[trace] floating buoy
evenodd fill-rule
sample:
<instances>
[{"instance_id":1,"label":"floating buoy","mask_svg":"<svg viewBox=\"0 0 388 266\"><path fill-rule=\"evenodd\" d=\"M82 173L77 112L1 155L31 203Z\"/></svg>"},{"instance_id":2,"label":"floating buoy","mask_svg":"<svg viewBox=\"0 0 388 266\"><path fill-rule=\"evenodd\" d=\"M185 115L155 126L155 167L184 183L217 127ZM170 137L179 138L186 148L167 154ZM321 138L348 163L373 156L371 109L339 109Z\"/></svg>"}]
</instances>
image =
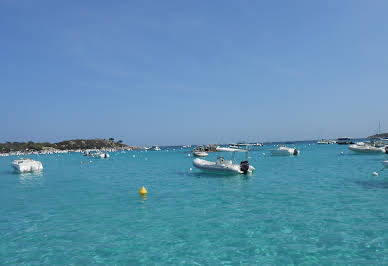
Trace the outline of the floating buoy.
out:
<instances>
[{"instance_id":1,"label":"floating buoy","mask_svg":"<svg viewBox=\"0 0 388 266\"><path fill-rule=\"evenodd\" d=\"M188 154L188 157L191 157L191 154Z\"/></svg>"},{"instance_id":2,"label":"floating buoy","mask_svg":"<svg viewBox=\"0 0 388 266\"><path fill-rule=\"evenodd\" d=\"M133 158L135 158L135 155L132 155Z\"/></svg>"},{"instance_id":3,"label":"floating buoy","mask_svg":"<svg viewBox=\"0 0 388 266\"><path fill-rule=\"evenodd\" d=\"M147 193L147 191L145 187L143 185L142 187L139 191L140 195L146 195Z\"/></svg>"},{"instance_id":4,"label":"floating buoy","mask_svg":"<svg viewBox=\"0 0 388 266\"><path fill-rule=\"evenodd\" d=\"M344 152L339 153L342 155L344 155Z\"/></svg>"},{"instance_id":5,"label":"floating buoy","mask_svg":"<svg viewBox=\"0 0 388 266\"><path fill-rule=\"evenodd\" d=\"M190 171L192 171L192 168L190 168Z\"/></svg>"},{"instance_id":6,"label":"floating buoy","mask_svg":"<svg viewBox=\"0 0 388 266\"><path fill-rule=\"evenodd\" d=\"M380 175L376 172L373 172L372 174L373 176L377 176Z\"/></svg>"}]
</instances>

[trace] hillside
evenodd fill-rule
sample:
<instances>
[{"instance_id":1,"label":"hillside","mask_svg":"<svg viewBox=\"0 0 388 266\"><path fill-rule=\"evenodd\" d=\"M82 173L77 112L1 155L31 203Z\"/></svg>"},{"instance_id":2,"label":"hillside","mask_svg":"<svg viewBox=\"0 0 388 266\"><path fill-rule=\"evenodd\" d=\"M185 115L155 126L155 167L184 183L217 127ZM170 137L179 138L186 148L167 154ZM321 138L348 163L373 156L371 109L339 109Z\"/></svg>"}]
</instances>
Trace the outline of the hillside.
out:
<instances>
[{"instance_id":1,"label":"hillside","mask_svg":"<svg viewBox=\"0 0 388 266\"><path fill-rule=\"evenodd\" d=\"M377 134L367 137L368 139L381 138L388 138L388 133L380 133L382 134Z\"/></svg>"},{"instance_id":2,"label":"hillside","mask_svg":"<svg viewBox=\"0 0 388 266\"><path fill-rule=\"evenodd\" d=\"M121 140L115 142L113 138L108 139L110 140L102 139L82 139L68 140L55 143L44 142L42 143L36 143L31 141L27 142L12 142L0 143L0 153L6 153L12 151L39 151L47 149L69 150L88 149L139 149L139 147L134 146L130 146L123 144Z\"/></svg>"}]
</instances>

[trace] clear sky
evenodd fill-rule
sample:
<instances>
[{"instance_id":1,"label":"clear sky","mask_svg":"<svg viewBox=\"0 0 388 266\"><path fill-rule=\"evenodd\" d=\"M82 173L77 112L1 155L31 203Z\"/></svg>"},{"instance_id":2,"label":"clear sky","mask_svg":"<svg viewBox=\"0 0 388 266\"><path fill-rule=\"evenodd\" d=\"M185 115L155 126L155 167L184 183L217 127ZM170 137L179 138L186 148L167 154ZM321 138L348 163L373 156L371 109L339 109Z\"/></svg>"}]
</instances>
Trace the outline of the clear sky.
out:
<instances>
[{"instance_id":1,"label":"clear sky","mask_svg":"<svg viewBox=\"0 0 388 266\"><path fill-rule=\"evenodd\" d=\"M197 143L220 143L244 140L253 141L299 140L342 136L361 137L376 133L379 119L383 130L388 131L388 1L341 0L321 1L206 1L29 1L0 0L0 90L1 96L0 141L56 141L73 138L115 137L128 144L145 145L157 144L162 145Z\"/></svg>"}]
</instances>

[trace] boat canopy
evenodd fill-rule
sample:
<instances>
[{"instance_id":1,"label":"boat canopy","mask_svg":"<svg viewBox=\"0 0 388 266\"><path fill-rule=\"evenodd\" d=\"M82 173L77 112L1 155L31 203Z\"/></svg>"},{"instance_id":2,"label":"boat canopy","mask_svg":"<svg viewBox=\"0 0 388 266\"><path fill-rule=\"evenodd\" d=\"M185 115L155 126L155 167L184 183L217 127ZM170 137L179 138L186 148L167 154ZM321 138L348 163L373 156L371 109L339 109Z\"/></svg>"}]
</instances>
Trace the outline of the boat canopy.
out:
<instances>
[{"instance_id":1,"label":"boat canopy","mask_svg":"<svg viewBox=\"0 0 388 266\"><path fill-rule=\"evenodd\" d=\"M248 150L240 149L231 148L217 147L216 150L218 152L248 152Z\"/></svg>"}]
</instances>

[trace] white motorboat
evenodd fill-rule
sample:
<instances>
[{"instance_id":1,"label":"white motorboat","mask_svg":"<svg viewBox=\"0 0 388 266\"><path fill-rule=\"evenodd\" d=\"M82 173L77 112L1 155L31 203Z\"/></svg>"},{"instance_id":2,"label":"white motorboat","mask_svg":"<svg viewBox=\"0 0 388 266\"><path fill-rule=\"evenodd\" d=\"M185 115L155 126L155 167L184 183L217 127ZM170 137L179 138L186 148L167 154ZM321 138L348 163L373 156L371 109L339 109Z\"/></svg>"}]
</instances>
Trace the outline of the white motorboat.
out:
<instances>
[{"instance_id":1,"label":"white motorboat","mask_svg":"<svg viewBox=\"0 0 388 266\"><path fill-rule=\"evenodd\" d=\"M334 144L337 142L333 140L320 139L322 140L317 141L317 144Z\"/></svg>"},{"instance_id":2,"label":"white motorboat","mask_svg":"<svg viewBox=\"0 0 388 266\"><path fill-rule=\"evenodd\" d=\"M151 150L157 151L161 151L160 147L156 146L155 144L154 146L152 146Z\"/></svg>"},{"instance_id":3,"label":"white motorboat","mask_svg":"<svg viewBox=\"0 0 388 266\"><path fill-rule=\"evenodd\" d=\"M218 152L232 152L233 155L232 160L226 160L222 157L220 157L214 162L209 161L198 158L193 160L193 165L197 168L203 171L218 173L225 174L245 174L252 173L255 169L253 166L249 165L247 158L248 156L248 150L235 149L229 148L221 148L219 147L215 150ZM246 152L246 160L241 162L240 164L234 164L233 161L235 152Z\"/></svg>"},{"instance_id":4,"label":"white motorboat","mask_svg":"<svg viewBox=\"0 0 388 266\"><path fill-rule=\"evenodd\" d=\"M386 160L381 163L385 166L384 167L388 168L388 160Z\"/></svg>"},{"instance_id":5,"label":"white motorboat","mask_svg":"<svg viewBox=\"0 0 388 266\"><path fill-rule=\"evenodd\" d=\"M256 142L258 143L253 143L252 146L264 146L264 144L262 143Z\"/></svg>"},{"instance_id":6,"label":"white motorboat","mask_svg":"<svg viewBox=\"0 0 388 266\"><path fill-rule=\"evenodd\" d=\"M96 155L100 157L98 158L108 158L111 156L107 153L99 153Z\"/></svg>"},{"instance_id":7,"label":"white motorboat","mask_svg":"<svg viewBox=\"0 0 388 266\"><path fill-rule=\"evenodd\" d=\"M111 156L107 153L101 152L102 151L99 151L95 152L90 152L87 154L83 156L90 156L94 158L108 158Z\"/></svg>"},{"instance_id":8,"label":"white motorboat","mask_svg":"<svg viewBox=\"0 0 388 266\"><path fill-rule=\"evenodd\" d=\"M236 145L238 144L230 144L229 147L230 148L238 149L240 147Z\"/></svg>"},{"instance_id":9,"label":"white motorboat","mask_svg":"<svg viewBox=\"0 0 388 266\"><path fill-rule=\"evenodd\" d=\"M39 171L43 170L43 166L42 166L41 162L30 159L19 159L12 162L12 166L16 171L20 173L29 172Z\"/></svg>"},{"instance_id":10,"label":"white motorboat","mask_svg":"<svg viewBox=\"0 0 388 266\"><path fill-rule=\"evenodd\" d=\"M359 153L385 153L386 151L385 147L377 147L369 143L359 142L358 143L349 145L348 148L353 151Z\"/></svg>"},{"instance_id":11,"label":"white motorboat","mask_svg":"<svg viewBox=\"0 0 388 266\"><path fill-rule=\"evenodd\" d=\"M209 154L203 151L194 151L192 152L194 156L199 157L207 157L208 155Z\"/></svg>"},{"instance_id":12,"label":"white motorboat","mask_svg":"<svg viewBox=\"0 0 388 266\"><path fill-rule=\"evenodd\" d=\"M283 146L279 147L280 148L270 150L272 156L284 156L297 155L301 152L295 148L291 148Z\"/></svg>"}]
</instances>

